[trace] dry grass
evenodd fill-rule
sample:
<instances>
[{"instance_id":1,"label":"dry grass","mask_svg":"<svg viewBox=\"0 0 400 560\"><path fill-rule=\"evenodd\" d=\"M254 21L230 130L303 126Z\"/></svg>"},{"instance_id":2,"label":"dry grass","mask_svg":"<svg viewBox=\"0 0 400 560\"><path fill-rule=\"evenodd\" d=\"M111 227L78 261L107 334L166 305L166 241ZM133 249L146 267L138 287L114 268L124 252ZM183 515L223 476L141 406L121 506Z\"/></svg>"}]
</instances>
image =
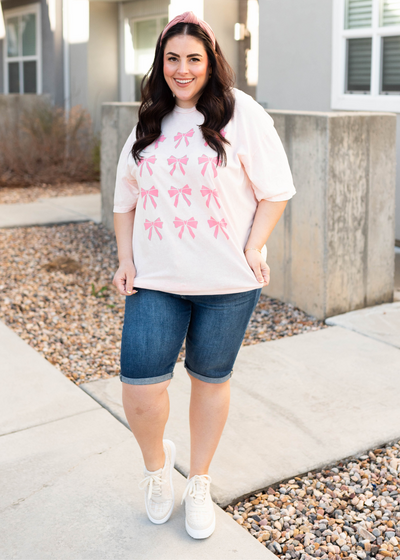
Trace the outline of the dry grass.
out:
<instances>
[{"instance_id":1,"label":"dry grass","mask_svg":"<svg viewBox=\"0 0 400 560\"><path fill-rule=\"evenodd\" d=\"M41 100L31 110L23 112L18 121L13 122L6 115L2 120L2 124L0 132L0 186L26 186L46 184L59 184L69 182L96 181L99 177L99 141L93 133L91 120L89 114L79 106L72 108L67 118L63 109L52 105L48 101Z\"/></svg>"}]
</instances>

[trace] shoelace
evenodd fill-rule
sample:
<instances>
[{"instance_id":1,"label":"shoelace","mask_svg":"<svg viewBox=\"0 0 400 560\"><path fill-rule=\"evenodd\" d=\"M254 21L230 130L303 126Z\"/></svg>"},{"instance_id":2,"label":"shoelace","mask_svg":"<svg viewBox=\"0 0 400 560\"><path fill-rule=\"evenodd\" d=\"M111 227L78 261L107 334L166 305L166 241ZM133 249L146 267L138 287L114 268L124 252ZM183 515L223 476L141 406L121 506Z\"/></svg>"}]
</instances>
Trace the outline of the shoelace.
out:
<instances>
[{"instance_id":1,"label":"shoelace","mask_svg":"<svg viewBox=\"0 0 400 560\"><path fill-rule=\"evenodd\" d=\"M208 475L196 475L191 478L186 487L182 498L181 505L188 494L193 499L195 504L198 505L203 505L205 501L207 494L207 483L211 482L211 477Z\"/></svg>"},{"instance_id":2,"label":"shoelace","mask_svg":"<svg viewBox=\"0 0 400 560\"><path fill-rule=\"evenodd\" d=\"M150 474L143 479L139 484L139 489L145 489L148 485L148 499L150 500L153 495L158 497L162 495L162 486L166 481L162 477L162 469L160 472L156 471L155 473Z\"/></svg>"}]
</instances>

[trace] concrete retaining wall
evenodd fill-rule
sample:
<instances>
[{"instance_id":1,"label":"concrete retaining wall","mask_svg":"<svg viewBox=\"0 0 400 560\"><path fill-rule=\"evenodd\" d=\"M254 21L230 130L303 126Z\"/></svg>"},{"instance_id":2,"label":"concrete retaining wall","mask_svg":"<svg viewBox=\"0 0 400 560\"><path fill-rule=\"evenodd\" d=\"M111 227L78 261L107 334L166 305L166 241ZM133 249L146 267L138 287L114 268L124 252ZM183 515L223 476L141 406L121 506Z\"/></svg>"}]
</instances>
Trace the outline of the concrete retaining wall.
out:
<instances>
[{"instance_id":1,"label":"concrete retaining wall","mask_svg":"<svg viewBox=\"0 0 400 560\"><path fill-rule=\"evenodd\" d=\"M268 242L268 261L271 268L271 283L266 292L271 296L293 304L320 319L344 312L393 300L394 254L395 147L396 115L381 113L329 112L324 113L312 112L274 111L270 113L287 152L297 191ZM102 223L112 230L113 224L112 209L116 167L121 149L136 121L139 103L112 103L103 105L102 151Z\"/></svg>"},{"instance_id":2,"label":"concrete retaining wall","mask_svg":"<svg viewBox=\"0 0 400 560\"><path fill-rule=\"evenodd\" d=\"M101 182L102 204L102 223L109 229L113 230L113 203L117 165L120 153L128 137L136 123L138 118L139 102L131 102L121 103L116 102L112 103L102 103L102 110L101 151Z\"/></svg>"},{"instance_id":3,"label":"concrete retaining wall","mask_svg":"<svg viewBox=\"0 0 400 560\"><path fill-rule=\"evenodd\" d=\"M293 304L321 319L337 314L393 300L394 256L395 145L396 115L380 113L360 113L268 111L273 118L288 155L298 193L289 204L284 216L274 231L268 243L271 281L267 294Z\"/></svg>"}]
</instances>

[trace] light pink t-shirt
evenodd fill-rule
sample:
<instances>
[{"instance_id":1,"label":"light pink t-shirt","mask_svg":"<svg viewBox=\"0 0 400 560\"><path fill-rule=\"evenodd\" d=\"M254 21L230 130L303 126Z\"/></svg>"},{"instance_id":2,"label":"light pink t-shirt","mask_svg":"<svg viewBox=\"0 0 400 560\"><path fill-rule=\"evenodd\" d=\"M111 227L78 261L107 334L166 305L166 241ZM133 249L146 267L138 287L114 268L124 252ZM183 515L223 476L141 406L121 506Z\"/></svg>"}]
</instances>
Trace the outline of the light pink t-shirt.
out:
<instances>
[{"instance_id":1,"label":"light pink t-shirt","mask_svg":"<svg viewBox=\"0 0 400 560\"><path fill-rule=\"evenodd\" d=\"M243 251L251 229L258 202L263 199L274 201L288 200L296 193L286 155L271 118L259 104L242 91L234 89L236 103L234 115L222 132L232 145L226 145L227 167L217 166L216 152L206 144L200 128L205 117L194 108L184 109L177 106L162 122L162 136L142 152L143 160L136 166L130 151L136 139L134 128L123 149L118 163L114 205L114 213L127 213L136 207L133 238L133 254L137 275L134 282L135 288L144 288L185 295L237 293L261 287L247 262Z\"/></svg>"}]
</instances>

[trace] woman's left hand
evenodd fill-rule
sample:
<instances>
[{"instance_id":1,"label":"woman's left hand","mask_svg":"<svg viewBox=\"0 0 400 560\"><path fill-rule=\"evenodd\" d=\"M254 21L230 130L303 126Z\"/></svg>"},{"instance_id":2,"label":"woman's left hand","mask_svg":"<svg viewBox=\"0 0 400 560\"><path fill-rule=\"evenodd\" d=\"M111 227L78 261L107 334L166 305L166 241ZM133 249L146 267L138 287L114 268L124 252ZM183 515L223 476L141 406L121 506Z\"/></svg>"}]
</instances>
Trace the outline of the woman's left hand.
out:
<instances>
[{"instance_id":1,"label":"woman's left hand","mask_svg":"<svg viewBox=\"0 0 400 560\"><path fill-rule=\"evenodd\" d=\"M255 250L247 250L245 254L246 259L256 278L263 287L268 285L270 280L270 268L264 260L263 256L259 252Z\"/></svg>"}]
</instances>

